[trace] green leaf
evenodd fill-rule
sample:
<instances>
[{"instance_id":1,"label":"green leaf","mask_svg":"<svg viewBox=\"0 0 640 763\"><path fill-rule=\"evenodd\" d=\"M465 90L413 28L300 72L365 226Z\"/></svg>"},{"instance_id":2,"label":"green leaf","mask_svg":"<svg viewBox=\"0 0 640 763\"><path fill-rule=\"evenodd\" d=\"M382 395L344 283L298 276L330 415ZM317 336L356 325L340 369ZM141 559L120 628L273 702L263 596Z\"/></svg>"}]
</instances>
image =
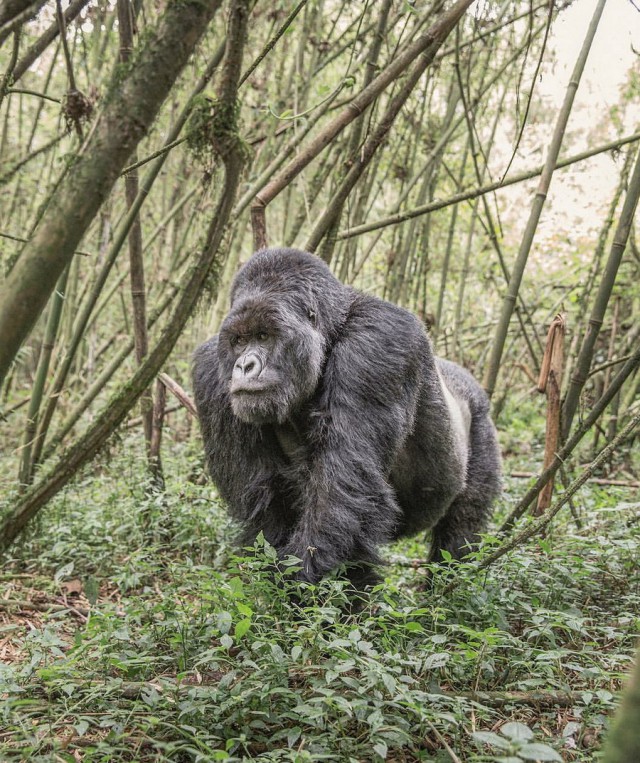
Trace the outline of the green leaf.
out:
<instances>
[{"instance_id":1,"label":"green leaf","mask_svg":"<svg viewBox=\"0 0 640 763\"><path fill-rule=\"evenodd\" d=\"M390 694L394 694L396 690L397 686L396 682L394 677L388 673L382 673L381 676L382 681L386 689Z\"/></svg>"},{"instance_id":2,"label":"green leaf","mask_svg":"<svg viewBox=\"0 0 640 763\"><path fill-rule=\"evenodd\" d=\"M236 598L242 597L244 593L244 586L242 580L237 576L230 579L229 582L229 586L233 597Z\"/></svg>"},{"instance_id":3,"label":"green leaf","mask_svg":"<svg viewBox=\"0 0 640 763\"><path fill-rule=\"evenodd\" d=\"M450 654L443 652L439 653L430 654L425 661L424 665L424 669L427 670L439 668L444 666L450 659Z\"/></svg>"},{"instance_id":4,"label":"green leaf","mask_svg":"<svg viewBox=\"0 0 640 763\"><path fill-rule=\"evenodd\" d=\"M502 750L508 750L511 746L510 742L497 734L490 732L479 731L477 732L473 732L471 736L477 741L483 743L488 744Z\"/></svg>"},{"instance_id":5,"label":"green leaf","mask_svg":"<svg viewBox=\"0 0 640 763\"><path fill-rule=\"evenodd\" d=\"M582 693L581 697L585 705L589 705L592 702L593 698L593 694L590 692L586 691Z\"/></svg>"},{"instance_id":6,"label":"green leaf","mask_svg":"<svg viewBox=\"0 0 640 763\"><path fill-rule=\"evenodd\" d=\"M300 727L294 727L290 729L287 735L287 739L288 747L291 748L297 741L300 738L302 731Z\"/></svg>"},{"instance_id":7,"label":"green leaf","mask_svg":"<svg viewBox=\"0 0 640 763\"><path fill-rule=\"evenodd\" d=\"M247 605L241 602L237 602L236 605L238 612L245 617L251 617L253 614L253 610Z\"/></svg>"},{"instance_id":8,"label":"green leaf","mask_svg":"<svg viewBox=\"0 0 640 763\"><path fill-rule=\"evenodd\" d=\"M555 761L562 763L562 759L558 753L551 747L542 743L532 743L525 745L518 750L518 755L525 760L540 761Z\"/></svg>"},{"instance_id":9,"label":"green leaf","mask_svg":"<svg viewBox=\"0 0 640 763\"><path fill-rule=\"evenodd\" d=\"M500 727L500 733L513 740L522 741L526 741L534 737L534 733L529 727L522 723L518 722L509 722Z\"/></svg>"},{"instance_id":10,"label":"green leaf","mask_svg":"<svg viewBox=\"0 0 640 763\"><path fill-rule=\"evenodd\" d=\"M69 562L69 563L61 567L55 572L54 579L56 582L60 582L64 578L69 576L73 572L74 566L74 562Z\"/></svg>"},{"instance_id":11,"label":"green leaf","mask_svg":"<svg viewBox=\"0 0 640 763\"><path fill-rule=\"evenodd\" d=\"M251 618L244 618L237 623L235 627L235 635L236 639L241 639L249 630L251 626Z\"/></svg>"},{"instance_id":12,"label":"green leaf","mask_svg":"<svg viewBox=\"0 0 640 763\"><path fill-rule=\"evenodd\" d=\"M99 596L99 584L95 577L89 575L84 579L83 584L83 589L86 597L90 604L94 606L97 601Z\"/></svg>"},{"instance_id":13,"label":"green leaf","mask_svg":"<svg viewBox=\"0 0 640 763\"><path fill-rule=\"evenodd\" d=\"M387 745L383 742L377 742L373 747L373 749L381 758L386 759L388 753L388 749Z\"/></svg>"}]
</instances>

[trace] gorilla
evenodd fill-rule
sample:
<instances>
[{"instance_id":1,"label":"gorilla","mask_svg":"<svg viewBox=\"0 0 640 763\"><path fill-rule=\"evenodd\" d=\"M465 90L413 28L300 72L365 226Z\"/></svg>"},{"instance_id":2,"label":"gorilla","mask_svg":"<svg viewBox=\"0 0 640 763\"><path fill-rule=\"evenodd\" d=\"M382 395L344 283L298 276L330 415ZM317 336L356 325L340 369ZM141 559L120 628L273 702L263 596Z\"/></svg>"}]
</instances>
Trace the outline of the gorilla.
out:
<instances>
[{"instance_id":1,"label":"gorilla","mask_svg":"<svg viewBox=\"0 0 640 763\"><path fill-rule=\"evenodd\" d=\"M343 285L317 256L293 249L272 248L259 251L239 270L231 288L231 308L218 334L197 349L193 365L194 392L210 473L232 515L244 529L244 543L252 543L260 531L282 558L292 554L302 562L299 578L314 583L342 563L358 588L376 580L375 567L380 564L379 545L419 531L432 530L430 560L459 559L476 544L501 486L501 465L495 429L489 417L487 396L470 374L456 364L436 358L421 322L406 310Z\"/></svg>"}]
</instances>

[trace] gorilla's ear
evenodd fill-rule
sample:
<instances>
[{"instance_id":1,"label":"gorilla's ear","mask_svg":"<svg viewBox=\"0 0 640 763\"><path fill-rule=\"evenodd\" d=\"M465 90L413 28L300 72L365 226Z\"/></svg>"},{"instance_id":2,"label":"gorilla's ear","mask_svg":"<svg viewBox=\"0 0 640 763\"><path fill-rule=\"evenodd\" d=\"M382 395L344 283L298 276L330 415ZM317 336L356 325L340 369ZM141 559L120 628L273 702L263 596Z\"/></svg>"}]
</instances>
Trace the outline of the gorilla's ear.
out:
<instances>
[{"instance_id":1,"label":"gorilla's ear","mask_svg":"<svg viewBox=\"0 0 640 763\"><path fill-rule=\"evenodd\" d=\"M316 313L313 309L309 308L307 312L308 317L314 327L317 325L317 317Z\"/></svg>"}]
</instances>

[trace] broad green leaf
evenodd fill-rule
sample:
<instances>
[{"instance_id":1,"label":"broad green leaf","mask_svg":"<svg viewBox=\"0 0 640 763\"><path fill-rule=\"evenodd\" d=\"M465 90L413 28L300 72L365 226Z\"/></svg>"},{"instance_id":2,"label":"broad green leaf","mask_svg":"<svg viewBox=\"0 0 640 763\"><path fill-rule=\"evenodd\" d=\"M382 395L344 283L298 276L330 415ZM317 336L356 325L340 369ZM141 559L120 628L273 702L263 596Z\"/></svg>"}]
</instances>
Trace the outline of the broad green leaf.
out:
<instances>
[{"instance_id":1,"label":"broad green leaf","mask_svg":"<svg viewBox=\"0 0 640 763\"><path fill-rule=\"evenodd\" d=\"M235 627L235 635L237 639L240 639L247 633L251 626L251 618L244 618L237 623Z\"/></svg>"},{"instance_id":2,"label":"broad green leaf","mask_svg":"<svg viewBox=\"0 0 640 763\"><path fill-rule=\"evenodd\" d=\"M427 670L439 668L445 665L450 659L450 654L444 652L439 653L430 654L425 661L424 665L424 669Z\"/></svg>"},{"instance_id":3,"label":"broad green leaf","mask_svg":"<svg viewBox=\"0 0 640 763\"><path fill-rule=\"evenodd\" d=\"M500 733L513 740L526 741L534 737L534 733L529 727L522 723L518 722L509 722L500 727Z\"/></svg>"},{"instance_id":4,"label":"broad green leaf","mask_svg":"<svg viewBox=\"0 0 640 763\"><path fill-rule=\"evenodd\" d=\"M518 749L518 755L525 760L537 761L541 761L545 762L550 761L557 761L558 763L562 763L562 759L558 753L551 747L542 743L529 743Z\"/></svg>"},{"instance_id":5,"label":"broad green leaf","mask_svg":"<svg viewBox=\"0 0 640 763\"><path fill-rule=\"evenodd\" d=\"M495 747L502 750L508 750L511 746L510 742L497 734L492 732L479 731L477 732L473 732L471 736L477 741L494 746Z\"/></svg>"},{"instance_id":6,"label":"broad green leaf","mask_svg":"<svg viewBox=\"0 0 640 763\"><path fill-rule=\"evenodd\" d=\"M386 759L388 752L387 745L383 742L377 742L373 747L374 750L381 758Z\"/></svg>"}]
</instances>

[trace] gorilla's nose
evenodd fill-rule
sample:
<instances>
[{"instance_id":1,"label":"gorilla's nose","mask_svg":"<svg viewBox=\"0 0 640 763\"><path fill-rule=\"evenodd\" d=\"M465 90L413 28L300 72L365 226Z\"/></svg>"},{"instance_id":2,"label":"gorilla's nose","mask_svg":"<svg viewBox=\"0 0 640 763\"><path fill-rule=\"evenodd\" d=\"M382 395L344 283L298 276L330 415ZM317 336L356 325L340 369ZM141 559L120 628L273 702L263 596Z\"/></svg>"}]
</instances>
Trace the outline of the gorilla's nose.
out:
<instances>
[{"instance_id":1,"label":"gorilla's nose","mask_svg":"<svg viewBox=\"0 0 640 763\"><path fill-rule=\"evenodd\" d=\"M255 353L247 353L236 361L233 371L233 379L242 379L244 380L257 378L260 374L262 370L262 363L259 356Z\"/></svg>"}]
</instances>

